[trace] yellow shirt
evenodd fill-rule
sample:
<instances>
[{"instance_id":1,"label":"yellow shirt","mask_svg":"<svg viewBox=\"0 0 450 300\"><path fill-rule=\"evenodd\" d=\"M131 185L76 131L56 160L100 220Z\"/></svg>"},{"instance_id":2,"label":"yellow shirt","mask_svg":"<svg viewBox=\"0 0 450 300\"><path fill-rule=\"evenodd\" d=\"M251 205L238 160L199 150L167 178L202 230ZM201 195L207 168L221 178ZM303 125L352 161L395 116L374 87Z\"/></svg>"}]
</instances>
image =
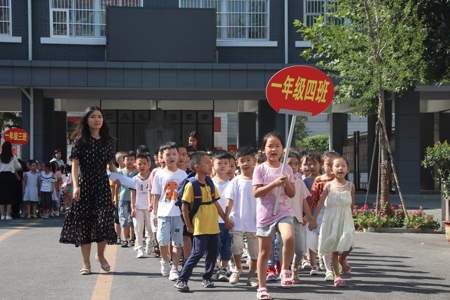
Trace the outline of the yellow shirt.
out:
<instances>
[{"instance_id":1,"label":"yellow shirt","mask_svg":"<svg viewBox=\"0 0 450 300\"><path fill-rule=\"evenodd\" d=\"M198 235L217 234L220 232L218 222L218 217L219 217L217 209L214 203L210 204L200 205L199 209L193 218L192 222L194 229L193 235ZM191 183L186 183L182 199L184 203L185 202L191 204L194 200L194 194L193 187ZM201 185L202 203L212 201L211 193L209 185ZM220 195L216 186L214 192L214 202L220 199Z\"/></svg>"}]
</instances>

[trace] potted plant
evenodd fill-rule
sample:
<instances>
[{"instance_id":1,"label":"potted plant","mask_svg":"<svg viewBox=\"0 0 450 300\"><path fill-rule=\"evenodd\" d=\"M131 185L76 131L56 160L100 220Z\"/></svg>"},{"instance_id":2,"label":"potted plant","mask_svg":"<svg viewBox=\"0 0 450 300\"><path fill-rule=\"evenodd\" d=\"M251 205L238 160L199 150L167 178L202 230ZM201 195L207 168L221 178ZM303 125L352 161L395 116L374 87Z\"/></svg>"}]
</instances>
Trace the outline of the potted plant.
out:
<instances>
[{"instance_id":1,"label":"potted plant","mask_svg":"<svg viewBox=\"0 0 450 300\"><path fill-rule=\"evenodd\" d=\"M445 228L446 236L447 239L450 243L450 210L449 206L450 196L450 146L446 141L442 143L438 142L432 147L427 147L425 157L422 163L423 167L431 169L435 179L439 181L441 186L442 208L442 217Z\"/></svg>"}]
</instances>

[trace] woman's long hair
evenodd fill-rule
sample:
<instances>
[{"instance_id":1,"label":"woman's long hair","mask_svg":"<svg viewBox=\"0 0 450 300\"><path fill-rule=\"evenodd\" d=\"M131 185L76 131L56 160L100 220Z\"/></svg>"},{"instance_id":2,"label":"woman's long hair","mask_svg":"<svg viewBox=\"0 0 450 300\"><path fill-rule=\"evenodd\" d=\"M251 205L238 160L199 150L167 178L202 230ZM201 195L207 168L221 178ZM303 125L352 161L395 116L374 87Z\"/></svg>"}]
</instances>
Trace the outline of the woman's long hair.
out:
<instances>
[{"instance_id":1,"label":"woman's long hair","mask_svg":"<svg viewBox=\"0 0 450 300\"><path fill-rule=\"evenodd\" d=\"M9 142L4 142L2 146L2 150L0 156L0 158L1 162L6 164L10 162L13 156L12 149L12 144Z\"/></svg>"},{"instance_id":2,"label":"woman's long hair","mask_svg":"<svg viewBox=\"0 0 450 300\"><path fill-rule=\"evenodd\" d=\"M98 111L104 116L102 111L99 107L95 106L91 106L86 109L72 137L75 141L84 144L88 143L91 137L91 134L88 123L88 119L93 112ZM108 142L112 140L112 138L109 132L109 128L104 119L102 126L100 130L100 137L103 142Z\"/></svg>"}]
</instances>

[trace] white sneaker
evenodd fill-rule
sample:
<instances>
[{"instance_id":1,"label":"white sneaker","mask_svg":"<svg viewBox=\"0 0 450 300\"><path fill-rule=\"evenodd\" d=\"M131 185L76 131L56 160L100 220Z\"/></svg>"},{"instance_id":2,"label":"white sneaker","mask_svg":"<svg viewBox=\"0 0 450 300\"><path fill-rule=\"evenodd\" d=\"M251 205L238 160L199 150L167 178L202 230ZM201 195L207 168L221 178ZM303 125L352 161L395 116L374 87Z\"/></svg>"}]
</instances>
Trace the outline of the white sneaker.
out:
<instances>
[{"instance_id":1,"label":"white sneaker","mask_svg":"<svg viewBox=\"0 0 450 300\"><path fill-rule=\"evenodd\" d=\"M5 217L5 220L12 220L12 217L8 215Z\"/></svg>"},{"instance_id":2,"label":"white sneaker","mask_svg":"<svg viewBox=\"0 0 450 300\"><path fill-rule=\"evenodd\" d=\"M332 271L327 271L325 276L324 281L334 281L334 275Z\"/></svg>"},{"instance_id":3,"label":"white sneaker","mask_svg":"<svg viewBox=\"0 0 450 300\"><path fill-rule=\"evenodd\" d=\"M240 276L240 272L238 271L233 271L229 279L229 283L231 284L235 284L239 283Z\"/></svg>"},{"instance_id":4,"label":"white sneaker","mask_svg":"<svg viewBox=\"0 0 450 300\"><path fill-rule=\"evenodd\" d=\"M175 267L172 267L170 271L170 273L168 279L172 281L174 281L178 280L179 276L178 271Z\"/></svg>"},{"instance_id":5,"label":"white sneaker","mask_svg":"<svg viewBox=\"0 0 450 300\"><path fill-rule=\"evenodd\" d=\"M136 258L143 258L144 256L144 250L143 252L142 248L141 248L137 250L137 253Z\"/></svg>"},{"instance_id":6,"label":"white sneaker","mask_svg":"<svg viewBox=\"0 0 450 300\"><path fill-rule=\"evenodd\" d=\"M160 261L161 267L161 272L162 276L167 277L169 275L171 268L170 263L168 262L166 262L163 260Z\"/></svg>"},{"instance_id":7,"label":"white sneaker","mask_svg":"<svg viewBox=\"0 0 450 300\"><path fill-rule=\"evenodd\" d=\"M1 218L1 220L6 220L6 216L4 215L2 215Z\"/></svg>"}]
</instances>

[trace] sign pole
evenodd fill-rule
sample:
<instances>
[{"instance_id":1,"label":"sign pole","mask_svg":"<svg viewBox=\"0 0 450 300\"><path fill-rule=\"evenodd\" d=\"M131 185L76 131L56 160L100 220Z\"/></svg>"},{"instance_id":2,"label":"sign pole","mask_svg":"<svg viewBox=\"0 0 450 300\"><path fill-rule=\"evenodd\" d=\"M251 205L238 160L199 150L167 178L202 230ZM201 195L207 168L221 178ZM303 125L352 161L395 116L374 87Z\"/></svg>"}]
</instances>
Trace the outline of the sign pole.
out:
<instances>
[{"instance_id":1,"label":"sign pole","mask_svg":"<svg viewBox=\"0 0 450 300\"><path fill-rule=\"evenodd\" d=\"M296 115L293 115L292 118L288 136L286 143L285 151L283 160L281 168L281 175L284 175L284 173L288 158L292 140L296 122ZM281 196L282 187L278 187L276 193L276 198L275 203L273 209L273 215L276 215L278 212L280 194ZM289 114L286 114L286 118L288 118Z\"/></svg>"}]
</instances>

